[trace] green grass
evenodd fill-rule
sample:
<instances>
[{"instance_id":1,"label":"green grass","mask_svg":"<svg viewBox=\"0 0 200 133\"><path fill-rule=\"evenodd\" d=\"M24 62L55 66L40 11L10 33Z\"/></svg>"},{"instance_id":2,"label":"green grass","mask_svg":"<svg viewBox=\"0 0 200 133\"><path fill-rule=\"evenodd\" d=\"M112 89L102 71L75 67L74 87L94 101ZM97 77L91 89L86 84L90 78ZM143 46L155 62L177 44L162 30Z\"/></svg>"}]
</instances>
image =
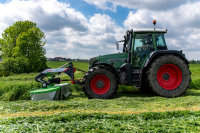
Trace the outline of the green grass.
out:
<instances>
[{"instance_id":1,"label":"green grass","mask_svg":"<svg viewBox=\"0 0 200 133\"><path fill-rule=\"evenodd\" d=\"M172 111L183 110L200 110L200 105L199 107L200 99L200 90L189 90L188 92L181 97L173 98L166 98L158 96L148 95L143 94L135 92L129 93L122 92L117 94L117 96L113 99L102 100L100 99L88 99L82 92L78 93L73 93L71 97L69 99L62 101L31 101L27 100L11 101L13 102L7 101L0 101L0 115L10 114L14 113L25 112L27 113L40 111L40 112L60 110L63 111L67 111L65 110L78 112L85 111L89 111L93 112L98 111L102 112L123 113L131 113L154 112Z\"/></svg>"},{"instance_id":2,"label":"green grass","mask_svg":"<svg viewBox=\"0 0 200 133\"><path fill-rule=\"evenodd\" d=\"M0 82L0 99L3 100L8 100L12 101L13 100L26 99L30 99L29 91L34 88L36 88L40 87L40 84L34 81L34 77L38 74L34 73L30 73L32 74L26 74L14 75L6 77L1 77Z\"/></svg>"},{"instance_id":3,"label":"green grass","mask_svg":"<svg viewBox=\"0 0 200 133\"><path fill-rule=\"evenodd\" d=\"M199 107L200 99L200 64L191 64L190 69L192 73L192 81L188 90L183 96L175 98L166 98L158 96L143 94L139 93L137 89L131 87L119 86L119 91L114 99L100 100L102 99L88 99L82 91L82 87L78 85L72 85L71 87L72 95L67 100L59 101L31 101L29 93L33 88L39 88L41 84L34 81L34 77L39 73L34 73L17 75L13 75L6 77L1 77L0 82L0 132L200 132L200 105ZM74 62L75 67L88 71L88 63ZM48 62L48 66L52 68L58 68L66 62ZM77 73L75 77L81 77L81 73ZM62 75L63 79L66 76Z\"/></svg>"},{"instance_id":4,"label":"green grass","mask_svg":"<svg viewBox=\"0 0 200 133\"><path fill-rule=\"evenodd\" d=\"M11 101L0 101L0 132L6 131L7 132L199 132L200 130L200 90L189 90L186 94L181 97L173 98L165 98L157 96L147 95L133 92L128 94L124 92L118 93L116 98L107 100L95 99L89 99L82 93L75 93L66 100L62 101L33 101L27 100Z\"/></svg>"},{"instance_id":5,"label":"green grass","mask_svg":"<svg viewBox=\"0 0 200 133\"><path fill-rule=\"evenodd\" d=\"M190 69L192 73L191 77L192 79L192 81L190 85L190 88L196 89L200 89L200 64L190 64Z\"/></svg>"},{"instance_id":6,"label":"green grass","mask_svg":"<svg viewBox=\"0 0 200 133\"><path fill-rule=\"evenodd\" d=\"M153 132L151 133L160 132L200 132L200 112L180 111L179 112L175 111L176 112L152 113L153 112L139 114L125 115L108 114L92 113L91 114L85 113L86 114L78 113L63 113L55 115L38 117L25 117L17 118L1 119L0 122L1 127L0 130L2 132L61 132L94 132L92 133L101 132L124 132Z\"/></svg>"}]
</instances>

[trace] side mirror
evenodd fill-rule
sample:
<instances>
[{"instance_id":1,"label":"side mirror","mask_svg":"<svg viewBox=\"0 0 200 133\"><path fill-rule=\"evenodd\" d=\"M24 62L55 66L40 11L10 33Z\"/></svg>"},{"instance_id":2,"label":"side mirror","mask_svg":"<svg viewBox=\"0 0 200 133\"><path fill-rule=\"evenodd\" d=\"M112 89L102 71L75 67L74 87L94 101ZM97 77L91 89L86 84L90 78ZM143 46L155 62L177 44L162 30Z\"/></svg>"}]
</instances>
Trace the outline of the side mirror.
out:
<instances>
[{"instance_id":1,"label":"side mirror","mask_svg":"<svg viewBox=\"0 0 200 133\"><path fill-rule=\"evenodd\" d=\"M117 41L116 44L117 50L119 50L119 43Z\"/></svg>"}]
</instances>

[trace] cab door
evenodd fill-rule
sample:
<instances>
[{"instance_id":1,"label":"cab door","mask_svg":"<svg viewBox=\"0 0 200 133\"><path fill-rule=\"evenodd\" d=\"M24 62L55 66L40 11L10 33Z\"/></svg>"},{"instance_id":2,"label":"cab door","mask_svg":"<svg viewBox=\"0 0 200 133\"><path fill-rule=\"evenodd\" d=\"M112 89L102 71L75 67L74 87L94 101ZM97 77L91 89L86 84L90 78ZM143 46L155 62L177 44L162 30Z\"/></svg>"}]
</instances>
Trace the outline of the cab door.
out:
<instances>
[{"instance_id":1,"label":"cab door","mask_svg":"<svg viewBox=\"0 0 200 133\"><path fill-rule=\"evenodd\" d=\"M147 33L145 34L136 34L134 38L133 57L132 65L133 67L137 67L140 68L145 60L152 51L154 51L153 40L152 34L148 33L150 34Z\"/></svg>"}]
</instances>

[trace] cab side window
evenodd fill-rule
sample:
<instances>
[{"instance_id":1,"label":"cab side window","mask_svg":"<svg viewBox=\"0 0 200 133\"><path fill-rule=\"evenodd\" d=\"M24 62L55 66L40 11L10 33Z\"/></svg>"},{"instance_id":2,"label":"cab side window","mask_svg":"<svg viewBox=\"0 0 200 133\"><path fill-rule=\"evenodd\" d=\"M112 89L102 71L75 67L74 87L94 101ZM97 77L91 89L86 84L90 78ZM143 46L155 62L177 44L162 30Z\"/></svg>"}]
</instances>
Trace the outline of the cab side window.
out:
<instances>
[{"instance_id":1,"label":"cab side window","mask_svg":"<svg viewBox=\"0 0 200 133\"><path fill-rule=\"evenodd\" d=\"M134 46L134 50L135 62L135 66L140 66L148 55L148 54L154 50L153 47L153 43L152 34L137 34L135 37Z\"/></svg>"},{"instance_id":2,"label":"cab side window","mask_svg":"<svg viewBox=\"0 0 200 133\"><path fill-rule=\"evenodd\" d=\"M144 49L151 48L153 47L153 43L152 36L151 34L138 34L137 36L136 34L135 41L134 50L136 51L140 49L140 50Z\"/></svg>"},{"instance_id":3,"label":"cab side window","mask_svg":"<svg viewBox=\"0 0 200 133\"><path fill-rule=\"evenodd\" d=\"M156 46L158 50L166 50L167 49L166 42L165 43L164 35L162 34L156 34Z\"/></svg>"}]
</instances>

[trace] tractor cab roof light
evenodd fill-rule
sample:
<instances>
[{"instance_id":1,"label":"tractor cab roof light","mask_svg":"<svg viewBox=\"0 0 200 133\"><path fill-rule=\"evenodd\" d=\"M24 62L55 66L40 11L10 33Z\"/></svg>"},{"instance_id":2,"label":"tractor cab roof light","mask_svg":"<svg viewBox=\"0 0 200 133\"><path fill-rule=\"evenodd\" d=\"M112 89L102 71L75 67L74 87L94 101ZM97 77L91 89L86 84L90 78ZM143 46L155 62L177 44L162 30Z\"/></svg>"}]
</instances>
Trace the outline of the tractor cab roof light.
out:
<instances>
[{"instance_id":1,"label":"tractor cab roof light","mask_svg":"<svg viewBox=\"0 0 200 133\"><path fill-rule=\"evenodd\" d=\"M156 20L153 20L154 28L154 33L156 29L155 24L156 26Z\"/></svg>"}]
</instances>

